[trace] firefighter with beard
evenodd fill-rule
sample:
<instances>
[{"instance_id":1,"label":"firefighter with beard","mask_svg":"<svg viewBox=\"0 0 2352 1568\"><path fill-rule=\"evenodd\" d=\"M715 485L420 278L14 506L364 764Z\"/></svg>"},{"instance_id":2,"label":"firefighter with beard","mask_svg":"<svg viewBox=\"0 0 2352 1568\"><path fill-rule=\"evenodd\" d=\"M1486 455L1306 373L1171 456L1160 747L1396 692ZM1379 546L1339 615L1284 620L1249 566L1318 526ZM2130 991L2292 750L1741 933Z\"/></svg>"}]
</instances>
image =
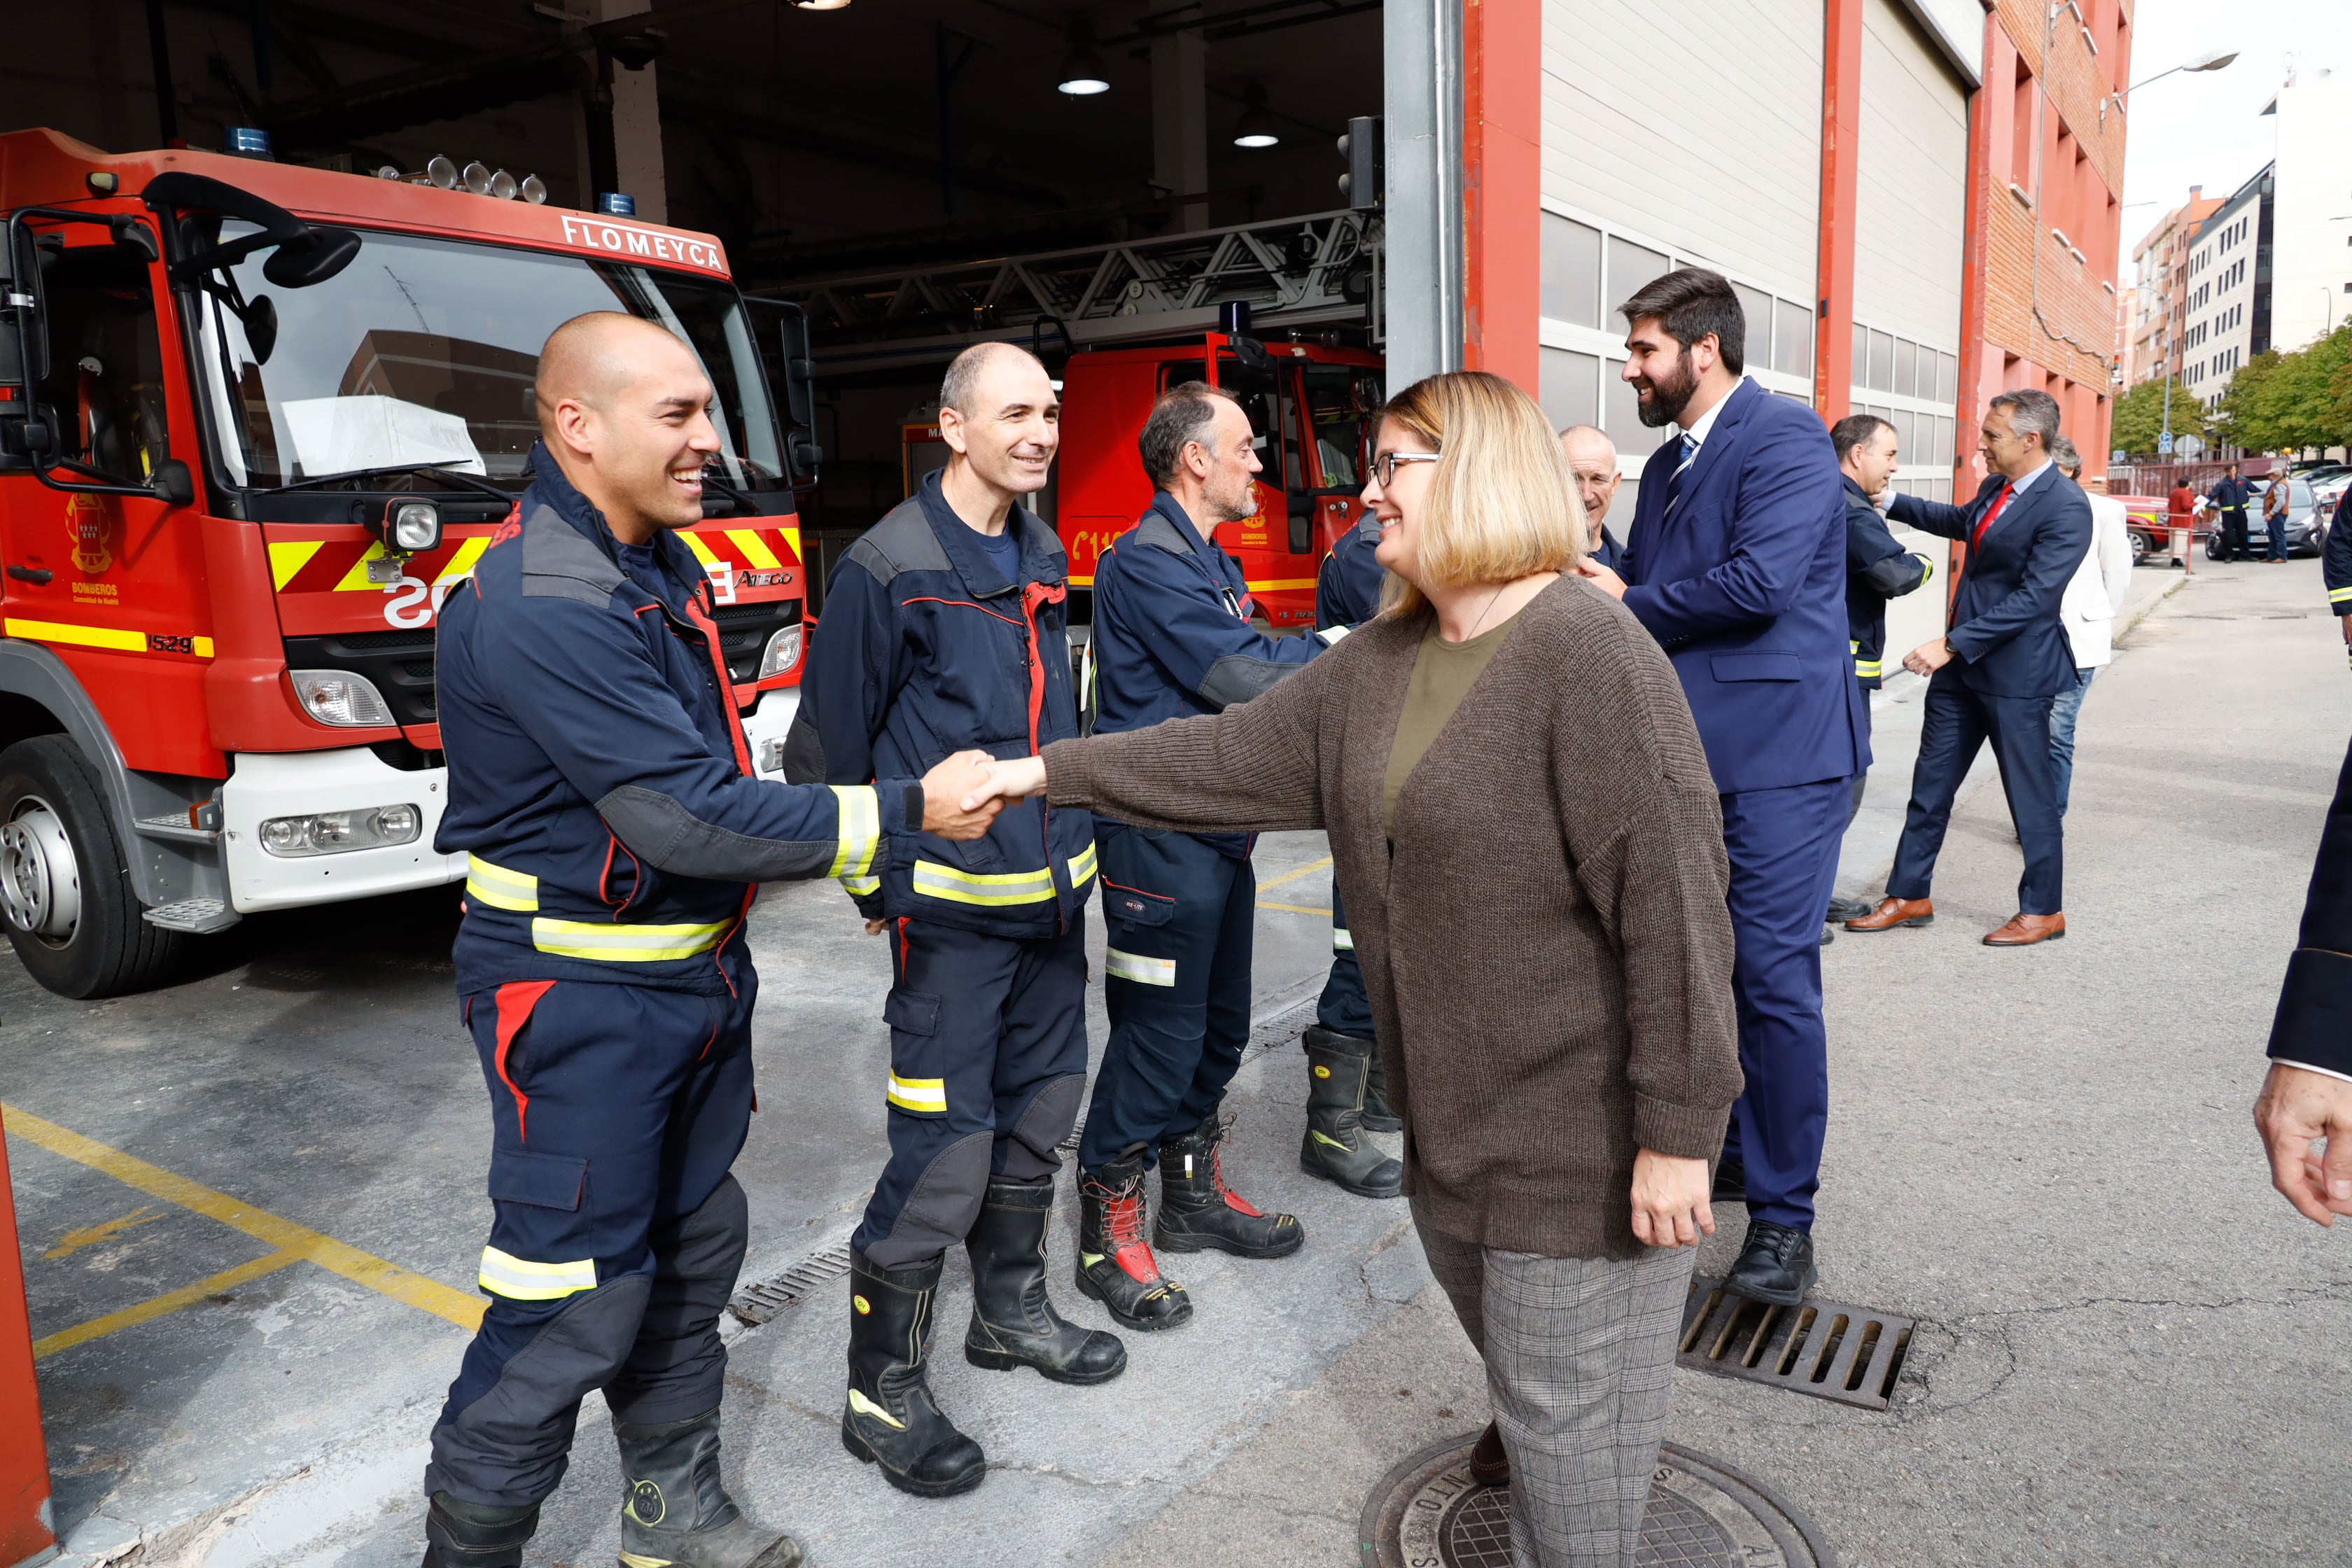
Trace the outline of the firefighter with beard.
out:
<instances>
[{"instance_id":1,"label":"firefighter with beard","mask_svg":"<svg viewBox=\"0 0 2352 1568\"><path fill-rule=\"evenodd\" d=\"M1083 810L1050 810L1041 797L1003 813L985 837L965 845L926 835L845 883L873 933L887 933L895 980L882 1012L891 1032L886 1117L891 1152L851 1243L849 1373L840 1431L845 1447L904 1492L939 1498L976 1488L986 1475L983 1451L939 1408L927 1380L929 1338L947 1247L962 1244L971 1265L974 1301L963 1348L968 1363L995 1371L1030 1368L1063 1384L1097 1384L1122 1373L1127 1353L1117 1337L1063 1321L1046 1296L1045 1256L1061 1143L1073 1127L1087 1071L1085 909L1097 872L1093 823ZM939 424L951 459L850 548L833 574L811 652L787 764L794 777L818 766L835 785L851 788L973 748L1010 760L1078 732L1066 630L1066 558L1056 534L1021 503L1045 486L1059 438L1059 398L1041 363L1017 347L991 342L964 351L944 376Z\"/></svg>"},{"instance_id":2,"label":"firefighter with beard","mask_svg":"<svg viewBox=\"0 0 2352 1568\"><path fill-rule=\"evenodd\" d=\"M463 922L453 953L463 1012L480 1056L495 1124L488 1184L495 1218L478 1276L490 1302L430 1436L426 1568L515 1568L565 1469L582 1396L602 1388L623 1459L622 1561L693 1568L794 1568L801 1547L740 1515L719 1477L719 1410L727 1357L716 1327L745 1253L746 1198L730 1172L754 1109L750 1028L758 986L743 932L758 881L866 870L931 838L976 839L992 817L956 805L983 773L971 752L840 788L755 779L721 656L707 576L675 531L701 521L702 469L719 457L709 380L691 349L659 324L611 311L569 321L544 345L534 390L541 438L520 510L441 611L436 676L451 797L435 847L469 856Z\"/></svg>"},{"instance_id":3,"label":"firefighter with beard","mask_svg":"<svg viewBox=\"0 0 2352 1568\"><path fill-rule=\"evenodd\" d=\"M1128 1327L1156 1331L1189 1321L1193 1308L1184 1289L1163 1278L1152 1252L1212 1249L1260 1259L1289 1256L1304 1245L1304 1232L1293 1215L1263 1214L1226 1184L1218 1108L1247 1043L1255 896L1250 835L1188 835L1107 821L1098 822L1108 935L1106 994L1111 1026L1079 1147L1081 1219L1077 1283ZM1139 438L1141 459L1157 492L1139 523L1100 555L1093 591L1099 733L1117 733L1244 702L1302 667L1327 645L1323 637L1276 637L1252 626L1247 585L1237 563L1213 541L1216 526L1257 513L1251 422L1230 393L1193 382L1170 389L1156 403ZM1144 1177L1158 1165L1161 1203L1146 1243Z\"/></svg>"}]
</instances>

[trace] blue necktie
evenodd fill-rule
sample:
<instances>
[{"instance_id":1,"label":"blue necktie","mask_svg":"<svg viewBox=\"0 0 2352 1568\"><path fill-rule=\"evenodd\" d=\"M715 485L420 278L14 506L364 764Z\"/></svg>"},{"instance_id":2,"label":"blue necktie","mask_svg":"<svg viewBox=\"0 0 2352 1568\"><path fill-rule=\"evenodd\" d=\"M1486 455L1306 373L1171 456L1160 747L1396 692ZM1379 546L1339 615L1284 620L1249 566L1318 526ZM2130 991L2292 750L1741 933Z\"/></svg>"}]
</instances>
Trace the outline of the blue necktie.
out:
<instances>
[{"instance_id":1,"label":"blue necktie","mask_svg":"<svg viewBox=\"0 0 2352 1568\"><path fill-rule=\"evenodd\" d=\"M1686 432L1682 436L1677 465L1666 482L1664 507L1661 514L1662 521L1670 515L1680 497L1683 482L1695 459L1697 444L1694 437Z\"/></svg>"}]
</instances>

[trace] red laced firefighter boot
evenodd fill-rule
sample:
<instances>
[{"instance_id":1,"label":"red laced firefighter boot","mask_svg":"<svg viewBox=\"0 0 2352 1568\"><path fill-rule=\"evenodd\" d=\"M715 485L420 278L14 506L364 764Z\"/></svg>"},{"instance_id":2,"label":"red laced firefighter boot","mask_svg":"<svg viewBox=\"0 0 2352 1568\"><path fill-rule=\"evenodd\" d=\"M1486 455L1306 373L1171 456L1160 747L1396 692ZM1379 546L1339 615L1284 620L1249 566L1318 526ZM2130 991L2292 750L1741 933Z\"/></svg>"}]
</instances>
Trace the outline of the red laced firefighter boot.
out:
<instances>
[{"instance_id":1,"label":"red laced firefighter boot","mask_svg":"<svg viewBox=\"0 0 2352 1568\"><path fill-rule=\"evenodd\" d=\"M1081 1217L1076 1283L1082 1292L1103 1302L1117 1322L1127 1328L1150 1332L1178 1326L1191 1320L1192 1308L1184 1288L1162 1277L1146 1238L1142 1163L1137 1150L1078 1175Z\"/></svg>"},{"instance_id":2,"label":"red laced firefighter boot","mask_svg":"<svg viewBox=\"0 0 2352 1568\"><path fill-rule=\"evenodd\" d=\"M1270 1258L1289 1256L1303 1247L1304 1232L1297 1219L1287 1214L1265 1215L1229 1188L1221 1172L1222 1127L1213 1113L1192 1132L1162 1142L1160 1151L1162 1201L1154 1226L1154 1244L1162 1250L1187 1252L1213 1248L1245 1258Z\"/></svg>"}]
</instances>

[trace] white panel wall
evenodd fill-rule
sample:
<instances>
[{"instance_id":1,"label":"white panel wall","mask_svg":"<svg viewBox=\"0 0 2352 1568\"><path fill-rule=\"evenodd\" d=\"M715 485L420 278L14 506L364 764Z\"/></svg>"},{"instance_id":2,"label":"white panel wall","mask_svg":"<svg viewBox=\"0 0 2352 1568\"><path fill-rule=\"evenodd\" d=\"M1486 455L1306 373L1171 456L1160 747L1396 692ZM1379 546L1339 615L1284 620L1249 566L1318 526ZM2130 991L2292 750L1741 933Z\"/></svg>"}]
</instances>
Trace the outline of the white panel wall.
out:
<instances>
[{"instance_id":1,"label":"white panel wall","mask_svg":"<svg viewBox=\"0 0 2352 1568\"><path fill-rule=\"evenodd\" d=\"M1854 314L1856 320L1945 352L1957 348L1959 329L1966 204L1968 102L1964 86L1905 10L1890 0L1865 0L1859 130Z\"/></svg>"},{"instance_id":2,"label":"white panel wall","mask_svg":"<svg viewBox=\"0 0 2352 1568\"><path fill-rule=\"evenodd\" d=\"M1544 0L1542 195L1541 398L1555 424L1599 423L1612 437L1624 472L1635 476L1661 434L1641 426L1622 378L1623 322L1614 308L1643 283L1675 266L1702 265L1725 273L1738 289L1748 320L1747 371L1772 392L1809 402L1813 364L1823 32L1823 0L1678 0L1670 7L1625 0ZM1613 509L1631 517L1630 489Z\"/></svg>"},{"instance_id":3,"label":"white panel wall","mask_svg":"<svg viewBox=\"0 0 2352 1568\"><path fill-rule=\"evenodd\" d=\"M1588 213L1791 298L1811 299L1815 283L1824 16L1822 0L1680 0L1667 6L1639 0L1545 0L1542 192L1548 204Z\"/></svg>"}]
</instances>

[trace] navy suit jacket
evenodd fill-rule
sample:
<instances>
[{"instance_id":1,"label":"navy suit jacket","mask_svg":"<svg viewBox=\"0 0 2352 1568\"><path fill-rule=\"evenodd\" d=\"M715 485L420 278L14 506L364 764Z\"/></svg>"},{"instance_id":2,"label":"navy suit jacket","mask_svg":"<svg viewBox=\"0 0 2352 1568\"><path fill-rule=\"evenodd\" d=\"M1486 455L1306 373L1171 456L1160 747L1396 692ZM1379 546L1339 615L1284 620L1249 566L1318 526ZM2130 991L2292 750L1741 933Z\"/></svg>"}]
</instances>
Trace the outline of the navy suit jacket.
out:
<instances>
[{"instance_id":1,"label":"navy suit jacket","mask_svg":"<svg viewBox=\"0 0 2352 1568\"><path fill-rule=\"evenodd\" d=\"M1673 517L1664 516L1667 481L1680 458L1678 431L1647 460L1624 550L1625 605L1655 637L1677 668L1719 792L1726 794L1853 777L1870 761L1866 701L1852 675L1844 602L1847 532L1843 479L1826 428L1810 407L1744 380L1727 398L1682 487Z\"/></svg>"},{"instance_id":2,"label":"navy suit jacket","mask_svg":"<svg viewBox=\"0 0 2352 1568\"><path fill-rule=\"evenodd\" d=\"M2075 683L2073 651L2058 613L2064 589L2091 547L2092 521L2087 499L2077 485L2053 467L2011 502L1966 557L1947 638L1958 657L1949 668L1972 689L1992 696L2034 698L2054 695ZM1963 508L1905 494L1896 496L1888 510L1891 518L1923 531L1964 542L2006 481L1997 475L1988 478L1975 500Z\"/></svg>"}]
</instances>

